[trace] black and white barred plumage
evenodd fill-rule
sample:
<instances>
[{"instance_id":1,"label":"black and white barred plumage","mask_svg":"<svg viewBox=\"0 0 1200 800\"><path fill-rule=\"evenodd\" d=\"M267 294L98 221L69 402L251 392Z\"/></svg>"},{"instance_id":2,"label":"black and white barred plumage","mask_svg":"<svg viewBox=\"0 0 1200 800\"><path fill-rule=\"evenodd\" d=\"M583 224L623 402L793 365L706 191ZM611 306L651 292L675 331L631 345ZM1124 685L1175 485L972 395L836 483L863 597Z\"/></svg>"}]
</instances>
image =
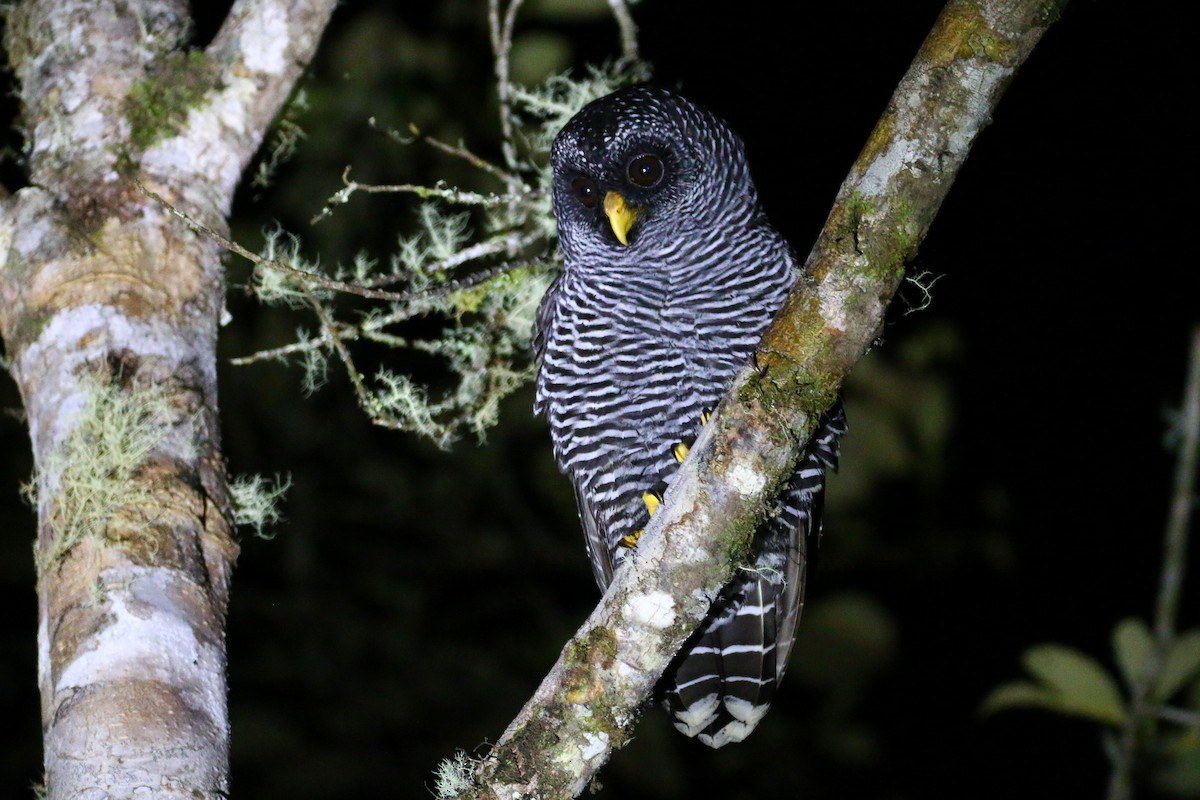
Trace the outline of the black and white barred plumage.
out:
<instances>
[{"instance_id":1,"label":"black and white barred plumage","mask_svg":"<svg viewBox=\"0 0 1200 800\"><path fill-rule=\"evenodd\" d=\"M534 410L549 419L556 461L574 484L592 567L602 590L631 549L707 412L716 406L736 372L745 364L799 272L793 252L762 213L740 140L713 114L666 90L642 86L619 91L587 105L559 132L552 149L554 207L565 266L540 306L534 347L540 364ZM839 406L826 421L779 500L777 512L756 532L755 563L724 588L697 634L684 647L663 680L662 692L678 729L714 747L746 737L766 711L785 669L803 597L806 560L819 535L824 469L834 467L844 422Z\"/></svg>"}]
</instances>

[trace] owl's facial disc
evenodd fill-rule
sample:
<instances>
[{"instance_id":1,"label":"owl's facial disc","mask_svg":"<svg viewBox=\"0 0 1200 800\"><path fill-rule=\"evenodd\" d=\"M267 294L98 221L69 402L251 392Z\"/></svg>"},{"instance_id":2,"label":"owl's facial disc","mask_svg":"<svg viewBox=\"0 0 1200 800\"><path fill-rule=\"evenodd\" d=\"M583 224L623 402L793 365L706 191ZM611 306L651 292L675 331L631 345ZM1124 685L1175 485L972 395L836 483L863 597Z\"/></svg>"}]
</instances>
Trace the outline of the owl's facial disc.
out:
<instances>
[{"instance_id":1,"label":"owl's facial disc","mask_svg":"<svg viewBox=\"0 0 1200 800\"><path fill-rule=\"evenodd\" d=\"M622 195L616 192L610 191L605 195L603 206L604 212L618 241L623 245L628 245L628 234L639 213L640 209L629 206Z\"/></svg>"}]
</instances>

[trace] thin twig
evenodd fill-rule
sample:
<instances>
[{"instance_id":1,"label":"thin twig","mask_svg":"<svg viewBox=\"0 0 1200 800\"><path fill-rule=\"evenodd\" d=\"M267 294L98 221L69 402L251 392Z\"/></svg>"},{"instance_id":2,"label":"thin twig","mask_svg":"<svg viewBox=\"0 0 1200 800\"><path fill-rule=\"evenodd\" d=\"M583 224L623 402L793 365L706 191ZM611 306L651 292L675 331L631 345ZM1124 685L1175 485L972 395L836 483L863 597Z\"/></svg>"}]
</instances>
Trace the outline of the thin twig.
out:
<instances>
[{"instance_id":1,"label":"thin twig","mask_svg":"<svg viewBox=\"0 0 1200 800\"><path fill-rule=\"evenodd\" d=\"M296 268L275 260L265 258L253 252L193 218L138 181L137 185L143 193L159 202L168 212L182 221L194 231L212 240L227 250L259 266L270 268L302 279L310 288L322 288L356 295L366 298L398 302L402 302L411 297L406 294L369 289Z\"/></svg>"},{"instance_id":2,"label":"thin twig","mask_svg":"<svg viewBox=\"0 0 1200 800\"><path fill-rule=\"evenodd\" d=\"M528 191L529 189L518 173L506 170L477 155L462 144L451 145L436 138L423 133L414 125L408 126L412 136L408 137L391 128L381 128L373 116L368 121L368 126L400 144L410 145L419 140L450 155L464 160L475 167L502 181L508 188L510 194Z\"/></svg>"},{"instance_id":3,"label":"thin twig","mask_svg":"<svg viewBox=\"0 0 1200 800\"><path fill-rule=\"evenodd\" d=\"M380 419L371 401L372 397L364 384L362 375L358 370L345 344L336 329L336 324L322 304L313 294L307 293L308 302L321 324L323 337L327 339L342 363L350 380L360 406L369 416L373 423L386 427L397 427L394 425L388 425Z\"/></svg>"},{"instance_id":4,"label":"thin twig","mask_svg":"<svg viewBox=\"0 0 1200 800\"><path fill-rule=\"evenodd\" d=\"M264 350L258 351L246 356L229 358L229 362L234 365L242 366L265 361L282 360L293 354L326 349L328 342L322 337Z\"/></svg>"},{"instance_id":5,"label":"thin twig","mask_svg":"<svg viewBox=\"0 0 1200 800\"><path fill-rule=\"evenodd\" d=\"M501 21L500 0L489 0L488 13L489 29L494 58L494 66L497 88L502 141L501 147L506 166L515 173L519 170L512 114L510 71L509 65L516 15L523 0L511 0Z\"/></svg>"},{"instance_id":6,"label":"thin twig","mask_svg":"<svg viewBox=\"0 0 1200 800\"><path fill-rule=\"evenodd\" d=\"M1155 618L1155 635L1161 645L1168 644L1175 638L1178 609L1186 565L1189 525L1195 506L1195 492L1197 473L1197 461L1200 456L1200 326L1192 332L1189 374L1180 423L1181 432L1179 457L1176 470L1173 495L1165 534L1164 559Z\"/></svg>"},{"instance_id":7,"label":"thin twig","mask_svg":"<svg viewBox=\"0 0 1200 800\"><path fill-rule=\"evenodd\" d=\"M622 49L622 53L619 63L622 67L627 67L637 63L640 59L637 38L637 27L635 23L625 0L608 0L611 11L618 26Z\"/></svg>"},{"instance_id":8,"label":"thin twig","mask_svg":"<svg viewBox=\"0 0 1200 800\"><path fill-rule=\"evenodd\" d=\"M191 217L139 182L138 185L142 192L161 203L168 211L198 233L211 239L224 248L258 266L282 272L293 276L310 288L320 288L369 299L400 303L422 302L439 298L476 285L505 272L545 263L537 260L507 262L456 281L450 281L433 289L415 292L394 292L373 288L371 282L349 283L297 268L275 260L262 257ZM540 234L528 234L522 237L492 239L469 248L428 266L429 271L452 268L489 255L517 251L536 242ZM384 276L387 282L398 280L398 276Z\"/></svg>"},{"instance_id":9,"label":"thin twig","mask_svg":"<svg viewBox=\"0 0 1200 800\"><path fill-rule=\"evenodd\" d=\"M431 146L448 154L464 160L473 166L504 182L509 189L509 193L525 193L531 190L517 174L507 171L472 152L463 145L451 145L431 136L422 135L422 140Z\"/></svg>"},{"instance_id":10,"label":"thin twig","mask_svg":"<svg viewBox=\"0 0 1200 800\"><path fill-rule=\"evenodd\" d=\"M1169 706L1164 706L1158 709L1157 715L1160 720L1170 722L1186 728L1193 727L1200 729L1200 712Z\"/></svg>"},{"instance_id":11,"label":"thin twig","mask_svg":"<svg viewBox=\"0 0 1200 800\"><path fill-rule=\"evenodd\" d=\"M347 166L343 171L342 178L344 186L328 198L324 207L309 220L314 225L332 215L334 207L346 204L355 192L372 193L407 193L423 198L435 198L455 204L485 207L493 207L512 203L515 199L509 195L484 194L439 186L432 187L418 184L402 184L380 185L358 183L349 179L351 167Z\"/></svg>"},{"instance_id":12,"label":"thin twig","mask_svg":"<svg viewBox=\"0 0 1200 800\"><path fill-rule=\"evenodd\" d=\"M1200 457L1200 326L1192 332L1188 373L1180 421L1181 434L1173 494L1166 524L1163 560L1154 624L1155 642L1147 658L1146 667L1132 687L1129 708L1113 757L1113 768L1108 787L1107 800L1130 800L1133 795L1133 779L1143 737L1153 736L1153 729L1146 726L1146 722L1162 715L1162 709L1156 708L1151 695L1176 635L1176 620L1186 566L1189 524L1195 505L1197 462Z\"/></svg>"},{"instance_id":13,"label":"thin twig","mask_svg":"<svg viewBox=\"0 0 1200 800\"><path fill-rule=\"evenodd\" d=\"M504 255L510 259L539 242L543 237L539 231L522 234L515 233L504 236L497 236L461 250L452 255L424 266L423 271L430 273L449 271L469 262L496 255ZM428 297L438 297L477 284L476 273L457 282L449 282L435 289L413 294L410 299L420 299ZM508 261L493 268L492 276L523 267L544 264L544 260L533 259L526 261ZM381 276L362 282L361 286L372 289L392 284L404 278L395 274Z\"/></svg>"}]
</instances>

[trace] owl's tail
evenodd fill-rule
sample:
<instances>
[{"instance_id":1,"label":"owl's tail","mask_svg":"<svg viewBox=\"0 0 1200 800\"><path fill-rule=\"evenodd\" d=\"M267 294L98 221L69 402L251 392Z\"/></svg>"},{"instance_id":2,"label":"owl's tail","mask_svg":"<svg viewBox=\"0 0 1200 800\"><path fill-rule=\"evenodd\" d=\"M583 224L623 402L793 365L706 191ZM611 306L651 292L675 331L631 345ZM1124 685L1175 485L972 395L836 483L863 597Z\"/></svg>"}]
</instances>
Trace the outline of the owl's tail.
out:
<instances>
[{"instance_id":1,"label":"owl's tail","mask_svg":"<svg viewBox=\"0 0 1200 800\"><path fill-rule=\"evenodd\" d=\"M777 514L765 522L756 537L757 555L753 566L739 573L723 590L696 634L682 648L660 685L665 704L674 717L676 729L714 748L745 739L767 712L786 667L802 605L807 564L815 553L820 535L825 470L836 468L839 436L846 430L840 402L831 412L781 498Z\"/></svg>"},{"instance_id":2,"label":"owl's tail","mask_svg":"<svg viewBox=\"0 0 1200 800\"><path fill-rule=\"evenodd\" d=\"M765 577L739 582L739 587L707 624L683 649L665 683L664 699L680 731L714 748L742 740L752 731L768 710L784 665L778 663L778 615L776 610L780 597L780 587Z\"/></svg>"}]
</instances>

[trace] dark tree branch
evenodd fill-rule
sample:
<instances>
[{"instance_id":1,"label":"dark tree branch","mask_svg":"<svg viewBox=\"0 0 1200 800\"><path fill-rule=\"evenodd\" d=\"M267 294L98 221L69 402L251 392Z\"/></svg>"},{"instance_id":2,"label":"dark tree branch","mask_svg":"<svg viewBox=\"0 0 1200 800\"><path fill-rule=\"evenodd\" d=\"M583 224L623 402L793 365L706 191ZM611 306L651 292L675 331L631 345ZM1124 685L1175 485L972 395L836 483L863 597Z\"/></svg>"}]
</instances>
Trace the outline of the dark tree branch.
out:
<instances>
[{"instance_id":1,"label":"dark tree branch","mask_svg":"<svg viewBox=\"0 0 1200 800\"><path fill-rule=\"evenodd\" d=\"M487 757L476 763L468 798L565 798L578 796L614 748L624 745L640 709L676 651L707 612L710 600L738 567L736 560L826 409L832 404L844 377L877 336L887 306L979 131L986 125L1007 84L1060 10L1059 4L1028 0L957 0L948 4L924 43L839 192L831 214L808 259L804 275L760 345L756 369L745 369L693 448L639 544L632 567L621 569L598 607L567 646L545 680Z\"/></svg>"}]
</instances>

